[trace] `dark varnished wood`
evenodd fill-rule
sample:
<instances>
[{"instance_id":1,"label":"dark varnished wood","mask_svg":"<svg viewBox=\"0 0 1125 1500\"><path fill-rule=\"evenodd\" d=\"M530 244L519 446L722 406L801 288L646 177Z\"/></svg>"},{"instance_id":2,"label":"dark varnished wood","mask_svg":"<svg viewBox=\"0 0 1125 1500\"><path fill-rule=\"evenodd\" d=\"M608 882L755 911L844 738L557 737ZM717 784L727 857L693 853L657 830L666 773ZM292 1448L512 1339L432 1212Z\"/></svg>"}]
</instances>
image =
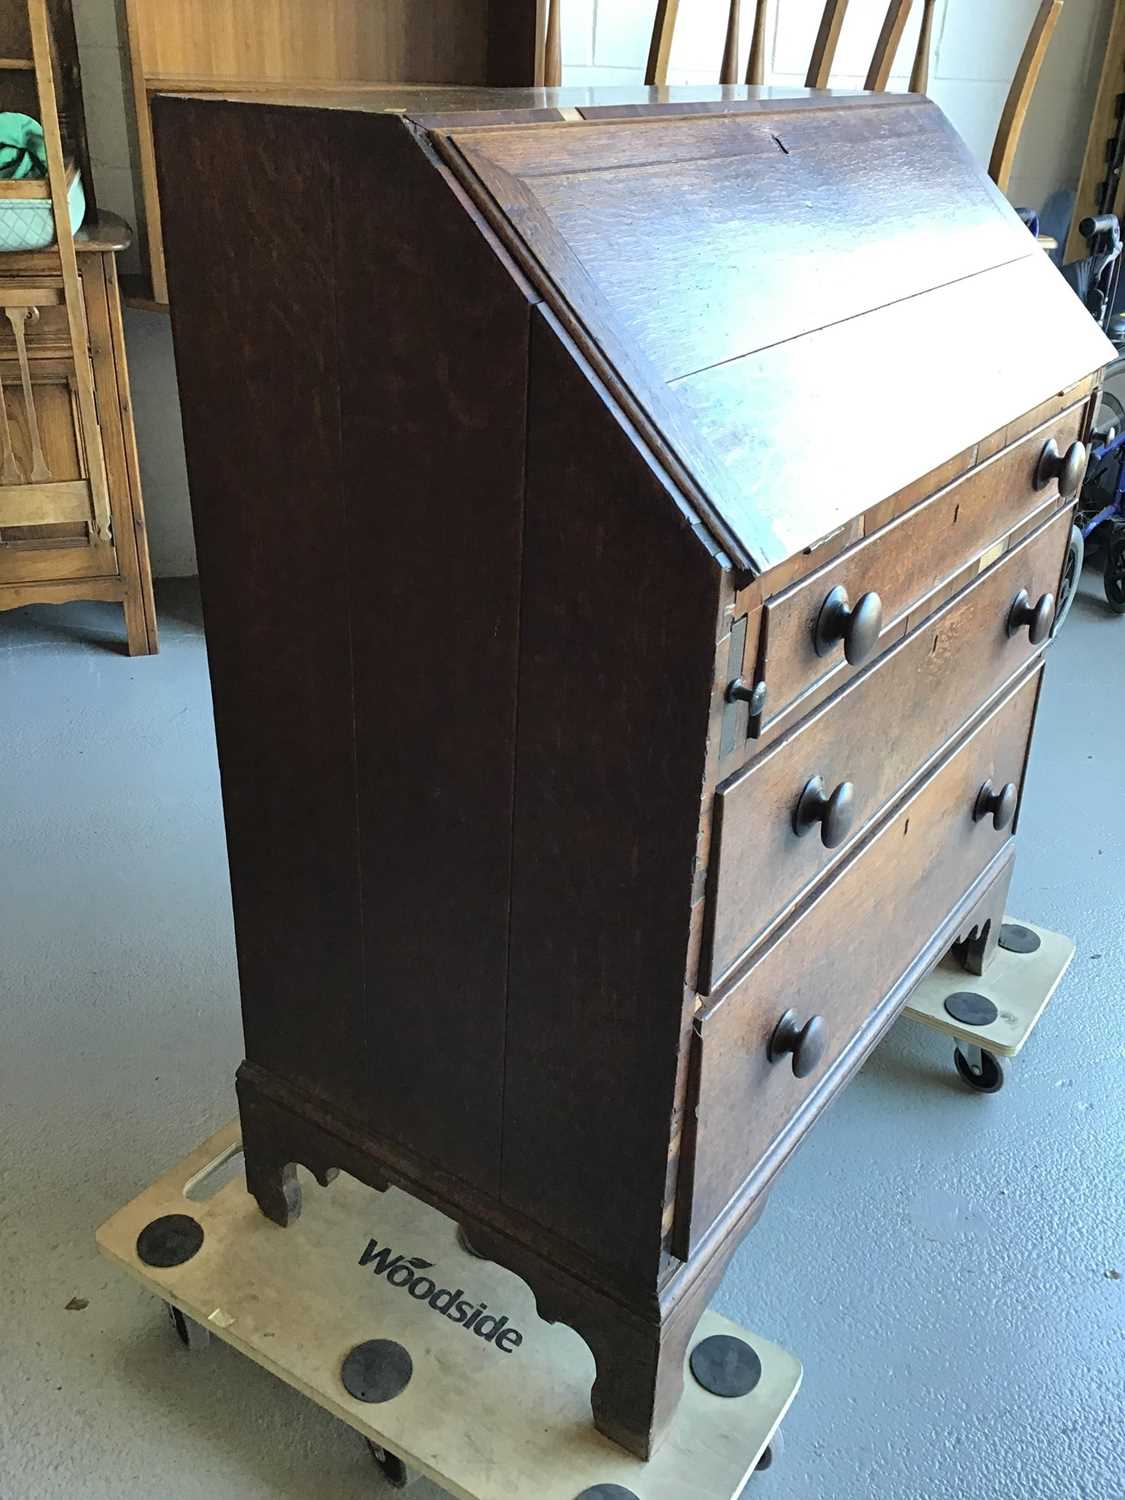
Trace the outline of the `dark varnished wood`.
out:
<instances>
[{"instance_id":1,"label":"dark varnished wood","mask_svg":"<svg viewBox=\"0 0 1125 1500\"><path fill-rule=\"evenodd\" d=\"M969 591L942 610L718 792L709 937L698 985L705 994L718 984L761 933L838 860L905 785L909 784L996 691L1024 667L1035 651L1026 631L1010 637L1006 627L1013 596L1023 587L1038 596L1056 587L1071 516L1069 509L1004 558ZM855 789L849 841L832 850L817 837L797 837L792 822L794 809L808 781L816 775L831 789L848 782ZM925 705L925 713L904 711L904 705Z\"/></svg>"},{"instance_id":2,"label":"dark varnished wood","mask_svg":"<svg viewBox=\"0 0 1125 1500\"><path fill-rule=\"evenodd\" d=\"M689 1216L693 1243L719 1216L785 1123L796 1114L817 1111L817 1090L836 1065L846 1066L847 1051L930 936L934 912L954 907L992 860L1010 832L973 818L977 796L984 780L1020 783L1039 683L1037 673L1023 682L950 759L887 822L880 832L774 941L743 979L697 1021L699 1060L697 1122ZM822 1014L829 1037L820 1068L804 1079L769 1062L769 1040L783 1011L790 1006L805 1015Z\"/></svg>"},{"instance_id":3,"label":"dark varnished wood","mask_svg":"<svg viewBox=\"0 0 1125 1500\"><path fill-rule=\"evenodd\" d=\"M1062 439L1082 430L1104 342L930 105L757 90L490 93L400 89L273 105L183 99L156 105L164 170L192 211L169 217L178 350L215 688L248 1045L238 1084L251 1192L279 1224L299 1210L294 1164L413 1192L465 1225L473 1245L528 1279L544 1313L580 1330L598 1366L592 1406L600 1429L643 1458L655 1451L675 1413L690 1330L780 1166L895 1015L910 987L954 942L969 965L988 963L1012 865L1003 787L1022 785L1039 648L1004 626L1020 587L1037 600L1056 584L1067 524L1054 482L1034 490L1035 441L1009 452L1037 422ZM884 572L889 628L856 627L854 682L833 644L814 678L780 647L829 580L860 600L871 560ZM930 402L903 424L902 348L939 349ZM768 709L760 737L730 681L765 662ZM710 1002L697 988L710 920L725 947ZM217 275L198 273L200 226L224 248ZM1012 310L1042 290L1035 330ZM847 441L825 441L830 426L851 402ZM741 1063L725 1035L763 1044ZM986 782L1001 794L974 820ZM825 235L836 248L809 277Z\"/></svg>"},{"instance_id":4,"label":"dark varnished wood","mask_svg":"<svg viewBox=\"0 0 1125 1500\"><path fill-rule=\"evenodd\" d=\"M356 806L368 1025L378 1031L378 1053L371 1058L366 1112L373 1130L411 1144L482 1188L498 1194L502 1118L497 1080L504 1068L505 1031L503 1007L480 1005L481 996L501 995L506 987L525 427L518 415L528 382L528 291L469 214L453 211L459 191L424 158L403 128L388 118L342 116L335 174L337 325L350 645L356 723L386 728L356 736ZM445 409L439 442L418 444L418 411ZM418 753L424 743L426 774L419 778ZM366 182L361 198L349 185Z\"/></svg>"},{"instance_id":5,"label":"dark varnished wood","mask_svg":"<svg viewBox=\"0 0 1125 1500\"><path fill-rule=\"evenodd\" d=\"M833 672L838 682L849 673L842 643L823 656L816 651L816 627L825 603L835 589L844 589L853 601L875 591L882 603L883 649L900 634L903 621L937 586L982 553L990 541L1045 504L1053 490L1039 491L1035 482L1040 456L1048 442L1055 441L1065 450L1080 432L1085 413L1080 405L931 498L796 585L766 601L758 664L746 675L767 685L766 711L753 729L761 730L785 715L814 683Z\"/></svg>"},{"instance_id":6,"label":"dark varnished wood","mask_svg":"<svg viewBox=\"0 0 1125 1500\"><path fill-rule=\"evenodd\" d=\"M676 431L676 452L703 492L694 497L734 558L761 571L824 536L842 521L881 502L928 469L1059 388L1059 372L1077 381L1104 348L1100 335L1062 313L1068 290L932 105L881 96L775 117L768 112L686 118L656 139L648 122L453 132L455 150L586 326L598 328L598 345L611 363L627 357L629 378L658 427ZM1044 297L1069 335L1047 354L1040 339L1019 335L1017 308ZM882 351L920 342L929 353L909 382L884 380ZM867 445L856 462L841 461L862 440L875 388L883 411L879 442ZM989 363L966 361L958 330L969 326L993 353ZM932 231L941 220L957 222L956 247ZM859 226L877 221L895 227L885 238L866 235ZM818 441L807 441L808 412L817 411ZM941 402L942 423L917 421ZM707 253L696 243L706 225ZM779 234L789 253L776 254Z\"/></svg>"},{"instance_id":7,"label":"dark varnished wood","mask_svg":"<svg viewBox=\"0 0 1125 1500\"><path fill-rule=\"evenodd\" d=\"M505 1109L504 1202L611 1262L651 1276L660 1263L662 1232L654 1207L662 1202L675 1075L684 1011L693 868L704 771L721 572L702 548L685 547L691 531L630 431L619 419L598 420L605 398L551 319L538 316L533 330L524 570ZM601 602L621 595L637 548L645 559L645 584L661 603L654 613L621 605L607 631ZM603 485L617 497L613 508L602 504ZM617 1140L622 1155L602 1149Z\"/></svg>"},{"instance_id":8,"label":"dark varnished wood","mask_svg":"<svg viewBox=\"0 0 1125 1500\"><path fill-rule=\"evenodd\" d=\"M308 153L306 123L292 114L219 106L190 128L162 128L166 110L196 115L189 105L159 104L162 171L178 183L198 183L199 192L168 194L177 366L186 399L183 419L222 775L247 1051L259 1064L360 1112L369 1100L354 752L354 715L345 563L338 347L331 309L335 304L333 179ZM264 276L258 258L264 247L282 247ZM208 277L196 275L199 245L208 244ZM229 160L220 185L207 163Z\"/></svg>"}]
</instances>

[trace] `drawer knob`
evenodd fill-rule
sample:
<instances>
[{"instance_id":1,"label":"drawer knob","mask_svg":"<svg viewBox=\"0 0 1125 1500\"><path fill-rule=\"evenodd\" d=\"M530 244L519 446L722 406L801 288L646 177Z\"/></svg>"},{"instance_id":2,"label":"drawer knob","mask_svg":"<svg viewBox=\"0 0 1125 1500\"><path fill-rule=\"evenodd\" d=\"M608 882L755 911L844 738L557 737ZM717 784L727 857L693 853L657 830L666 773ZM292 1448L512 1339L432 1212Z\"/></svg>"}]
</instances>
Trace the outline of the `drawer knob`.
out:
<instances>
[{"instance_id":1,"label":"drawer knob","mask_svg":"<svg viewBox=\"0 0 1125 1500\"><path fill-rule=\"evenodd\" d=\"M796 1010L791 1009L786 1011L776 1025L768 1046L768 1059L771 1064L779 1062L788 1054L792 1054L792 1070L795 1077L803 1079L815 1071L824 1058L828 1043L827 1025L822 1017L814 1016L804 1023Z\"/></svg>"},{"instance_id":2,"label":"drawer knob","mask_svg":"<svg viewBox=\"0 0 1125 1500\"><path fill-rule=\"evenodd\" d=\"M763 679L752 685L740 677L729 683L726 694L728 702L744 702L748 704L751 717L760 717L765 707L767 692L767 684Z\"/></svg>"},{"instance_id":3,"label":"drawer knob","mask_svg":"<svg viewBox=\"0 0 1125 1500\"><path fill-rule=\"evenodd\" d=\"M1007 783L997 789L990 780L986 780L978 794L973 813L974 821L980 821L991 815L994 829L1001 832L1011 825L1015 816L1018 800L1017 787L1012 783Z\"/></svg>"},{"instance_id":4,"label":"drawer knob","mask_svg":"<svg viewBox=\"0 0 1125 1500\"><path fill-rule=\"evenodd\" d=\"M852 828L855 815L855 790L853 784L846 781L837 786L831 795L827 794L823 777L817 776L807 782L793 813L792 826L798 836L804 836L819 824L823 846L832 849L842 843Z\"/></svg>"},{"instance_id":5,"label":"drawer knob","mask_svg":"<svg viewBox=\"0 0 1125 1500\"><path fill-rule=\"evenodd\" d=\"M1035 478L1035 488L1042 489L1053 480L1057 480L1060 493L1064 498L1072 498L1078 493L1085 475L1087 464L1087 451L1083 442L1077 441L1068 448L1065 455L1061 454L1056 440L1052 438L1046 443L1040 458Z\"/></svg>"},{"instance_id":6,"label":"drawer knob","mask_svg":"<svg viewBox=\"0 0 1125 1500\"><path fill-rule=\"evenodd\" d=\"M852 608L846 588L838 586L829 593L822 605L815 629L814 639L817 656L830 654L837 642L843 641L846 660L853 665L859 665L872 655L882 630L883 608L879 594L872 592L864 593Z\"/></svg>"},{"instance_id":7,"label":"drawer knob","mask_svg":"<svg viewBox=\"0 0 1125 1500\"><path fill-rule=\"evenodd\" d=\"M1054 595L1050 593L1043 594L1034 605L1026 589L1021 589L1012 602L1007 621L1007 632L1010 637L1014 636L1025 627L1029 629L1030 642L1037 646L1047 639L1054 619L1055 607Z\"/></svg>"}]
</instances>

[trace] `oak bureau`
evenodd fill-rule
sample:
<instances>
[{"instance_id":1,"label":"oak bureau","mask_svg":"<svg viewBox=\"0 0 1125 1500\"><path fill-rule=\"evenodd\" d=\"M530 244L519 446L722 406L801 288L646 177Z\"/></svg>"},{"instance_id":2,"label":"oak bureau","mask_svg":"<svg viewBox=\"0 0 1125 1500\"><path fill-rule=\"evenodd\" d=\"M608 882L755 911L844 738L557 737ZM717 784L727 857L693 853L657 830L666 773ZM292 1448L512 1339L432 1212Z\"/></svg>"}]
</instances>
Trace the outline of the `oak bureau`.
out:
<instances>
[{"instance_id":1,"label":"oak bureau","mask_svg":"<svg viewBox=\"0 0 1125 1500\"><path fill-rule=\"evenodd\" d=\"M284 1226L301 1207L294 1164L406 1189L456 1217L474 1248L528 1280L545 1316L574 1325L594 1351L596 1425L641 1457L653 1452L675 1410L694 1324L783 1162L894 1019L914 983L952 947L979 973L997 940L1042 669L1094 392L1111 347L934 106L920 97L731 88L621 93L382 90L270 100L160 98L155 109L176 342L222 773L247 1046L238 1081L248 1184L266 1214Z\"/></svg>"}]
</instances>

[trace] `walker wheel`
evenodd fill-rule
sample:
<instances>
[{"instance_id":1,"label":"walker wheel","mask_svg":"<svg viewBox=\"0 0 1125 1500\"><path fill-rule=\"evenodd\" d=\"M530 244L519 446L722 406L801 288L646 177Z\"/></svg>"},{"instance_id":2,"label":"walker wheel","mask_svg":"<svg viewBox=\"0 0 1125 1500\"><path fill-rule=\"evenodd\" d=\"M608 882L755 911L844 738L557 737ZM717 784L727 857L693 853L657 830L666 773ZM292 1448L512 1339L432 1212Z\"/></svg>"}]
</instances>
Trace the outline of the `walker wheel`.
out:
<instances>
[{"instance_id":1,"label":"walker wheel","mask_svg":"<svg viewBox=\"0 0 1125 1500\"><path fill-rule=\"evenodd\" d=\"M209 1346L211 1339L210 1330L188 1317L178 1308L169 1302L166 1306L170 1320L184 1346L190 1350L197 1351L205 1349Z\"/></svg>"},{"instance_id":2,"label":"walker wheel","mask_svg":"<svg viewBox=\"0 0 1125 1500\"><path fill-rule=\"evenodd\" d=\"M967 1058L958 1045L954 1047L954 1061L957 1072L964 1083L975 1091L983 1093L997 1093L1004 1087L1005 1076L1000 1062L994 1055L981 1049L981 1067L979 1072L973 1070Z\"/></svg>"},{"instance_id":3,"label":"walker wheel","mask_svg":"<svg viewBox=\"0 0 1125 1500\"><path fill-rule=\"evenodd\" d=\"M404 1489L414 1484L421 1477L408 1469L403 1461L371 1439L367 1439L368 1447L374 1461L381 1471L388 1485L396 1489Z\"/></svg>"},{"instance_id":4,"label":"walker wheel","mask_svg":"<svg viewBox=\"0 0 1125 1500\"><path fill-rule=\"evenodd\" d=\"M1119 524L1114 529L1107 546L1104 570L1104 589L1107 602L1111 610L1120 615L1125 613L1125 526Z\"/></svg>"},{"instance_id":5,"label":"walker wheel","mask_svg":"<svg viewBox=\"0 0 1125 1500\"><path fill-rule=\"evenodd\" d=\"M1084 561L1085 545L1082 531L1073 524L1061 578L1054 622L1051 633L1053 638L1061 629L1069 613L1077 594Z\"/></svg>"}]
</instances>

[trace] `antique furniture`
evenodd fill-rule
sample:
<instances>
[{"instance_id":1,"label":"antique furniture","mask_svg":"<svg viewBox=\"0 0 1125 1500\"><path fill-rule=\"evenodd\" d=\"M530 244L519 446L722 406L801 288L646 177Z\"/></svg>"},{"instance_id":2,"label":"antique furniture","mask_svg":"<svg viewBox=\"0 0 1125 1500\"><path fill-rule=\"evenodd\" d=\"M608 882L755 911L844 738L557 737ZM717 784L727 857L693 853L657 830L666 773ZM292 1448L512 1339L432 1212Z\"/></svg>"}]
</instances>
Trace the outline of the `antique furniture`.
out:
<instances>
[{"instance_id":1,"label":"antique furniture","mask_svg":"<svg viewBox=\"0 0 1125 1500\"><path fill-rule=\"evenodd\" d=\"M138 208L145 273L139 283L129 280L129 301L162 310L168 299L150 105L154 93L276 89L280 86L311 91L376 83L518 85L557 81L561 74L559 0L436 0L421 6L414 0L275 0L268 6L252 0L123 0L124 41L130 73L129 107L139 191Z\"/></svg>"},{"instance_id":2,"label":"antique furniture","mask_svg":"<svg viewBox=\"0 0 1125 1500\"><path fill-rule=\"evenodd\" d=\"M162 172L183 186L165 212L175 335L222 769L246 1034L238 1085L249 1190L280 1225L300 1207L294 1163L404 1188L458 1218L474 1248L528 1280L545 1315L577 1327L594 1352L596 1424L638 1455L653 1452L676 1406L691 1330L781 1165L899 1012L914 984L953 947L978 972L995 948L1040 678L1097 373L1113 350L934 106L921 98L741 89L589 95L370 93L348 105L158 98L154 109Z\"/></svg>"},{"instance_id":3,"label":"antique furniture","mask_svg":"<svg viewBox=\"0 0 1125 1500\"><path fill-rule=\"evenodd\" d=\"M92 198L79 91L72 88L61 111L58 89L76 79L67 45L55 54L50 13L44 0L21 3L19 10L9 5L0 12L9 73L36 85L24 108L42 117L49 169L47 179L0 185L50 198L59 238L52 249L0 254L0 307L5 315L0 346L0 611L30 603L98 599L122 603L129 654L156 652L157 632L125 355L115 255L129 243L129 232L120 221L92 210L76 241L66 201L76 161ZM19 65L21 44L32 54L30 70ZM59 33L73 44L72 24Z\"/></svg>"}]
</instances>

